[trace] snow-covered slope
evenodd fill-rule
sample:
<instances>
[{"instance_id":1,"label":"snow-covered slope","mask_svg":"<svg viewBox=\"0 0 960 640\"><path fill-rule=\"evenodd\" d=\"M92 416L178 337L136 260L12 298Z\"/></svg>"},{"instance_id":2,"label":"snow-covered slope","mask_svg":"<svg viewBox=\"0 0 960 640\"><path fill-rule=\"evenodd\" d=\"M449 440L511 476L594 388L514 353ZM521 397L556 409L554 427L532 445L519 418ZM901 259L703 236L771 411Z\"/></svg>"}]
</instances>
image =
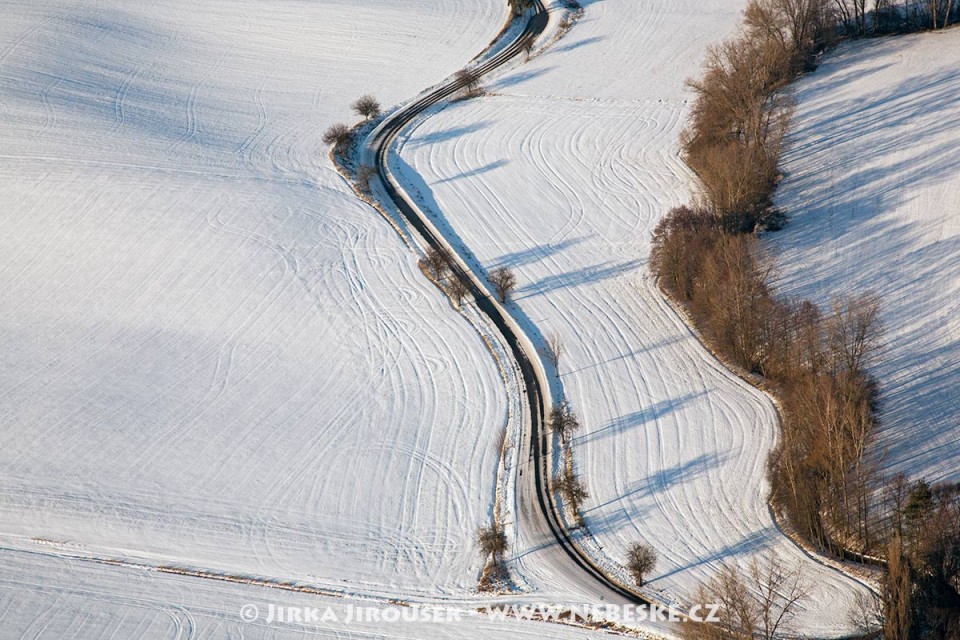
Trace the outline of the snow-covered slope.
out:
<instances>
[{"instance_id":1,"label":"snow-covered slope","mask_svg":"<svg viewBox=\"0 0 960 640\"><path fill-rule=\"evenodd\" d=\"M782 288L787 294L808 297L828 307L833 297L871 290L882 298L883 350L873 371L880 381L882 397L881 428L877 444L885 470L933 480L960 481L960 226L960 77L955 73L960 60L960 31L852 43L828 55L821 67L796 87L797 111L783 161L786 176L777 193L777 202L791 218L785 231L771 236L782 270Z\"/></svg>"},{"instance_id":2,"label":"snow-covered slope","mask_svg":"<svg viewBox=\"0 0 960 640\"><path fill-rule=\"evenodd\" d=\"M5 2L0 30L0 329L4 337L0 375L0 533L70 543L72 549L334 585L337 589L438 594L473 589L481 563L472 539L475 526L489 518L496 484L497 432L506 419L507 401L499 371L475 329L417 272L414 255L374 210L361 205L331 167L319 138L330 123L350 119L349 102L368 90L389 106L441 80L486 46L501 28L505 12L499 0L452 3L433 0L87 3Z\"/></svg>"},{"instance_id":3,"label":"snow-covered slope","mask_svg":"<svg viewBox=\"0 0 960 640\"><path fill-rule=\"evenodd\" d=\"M509 637L517 640L610 638L609 631L591 631L557 623L552 624L481 615L470 607L429 610L434 620L427 620L422 613L372 600L347 600L245 585L202 580L21 552L0 552L4 570L0 576L0 621L5 639L42 640L108 640L120 638L171 639L210 638L279 639L330 638L340 640L369 640L373 638L494 640ZM270 606L285 608L284 621L269 621ZM292 621L291 608L300 616L314 614L317 618L302 622ZM363 608L363 616L357 616L357 608ZM392 621L395 615L406 616Z\"/></svg>"},{"instance_id":4,"label":"snow-covered slope","mask_svg":"<svg viewBox=\"0 0 960 640\"><path fill-rule=\"evenodd\" d=\"M724 561L743 565L774 550L789 564L800 563L815 589L801 623L803 632L818 636L850 632L847 611L864 587L806 557L776 529L766 506L765 460L777 437L774 408L768 399L721 368L664 302L647 273L650 233L662 213L689 198L692 177L678 156L678 140L687 110L684 79L695 74L706 46L735 29L743 3L735 0L667 1L609 0L585 4L586 15L558 45L516 71L487 83L488 96L454 105L423 121L400 145L393 163L456 245L465 245L484 269L507 265L518 274L515 313L535 336L557 332L566 344L554 395L565 393L585 424L574 440L575 461L591 493L584 510L591 536L583 543L615 571L632 541L647 541L662 552L649 587L681 602Z\"/></svg>"}]
</instances>

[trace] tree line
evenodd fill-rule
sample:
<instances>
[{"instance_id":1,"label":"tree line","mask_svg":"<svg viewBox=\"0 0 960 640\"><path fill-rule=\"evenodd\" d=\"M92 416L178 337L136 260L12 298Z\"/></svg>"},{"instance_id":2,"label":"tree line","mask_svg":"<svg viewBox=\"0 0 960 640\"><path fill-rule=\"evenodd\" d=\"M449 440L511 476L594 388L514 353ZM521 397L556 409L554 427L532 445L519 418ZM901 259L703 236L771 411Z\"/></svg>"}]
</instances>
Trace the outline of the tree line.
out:
<instances>
[{"instance_id":1,"label":"tree line","mask_svg":"<svg viewBox=\"0 0 960 640\"><path fill-rule=\"evenodd\" d=\"M877 354L880 334L879 299L867 292L836 299L826 310L809 301L777 295L773 290L774 266L755 232L780 228L784 217L772 205L782 143L790 123L793 107L784 88L800 74L814 67L820 53L844 32L864 35L878 28L879 16L894 3L875 2L871 11L867 0L750 0L737 35L709 49L701 77L688 82L696 97L682 141L684 158L701 180L702 197L696 205L674 208L660 221L653 234L651 267L665 293L681 304L710 347L731 363L758 377L780 402L783 434L767 465L774 504L800 536L825 552L849 559L885 558L883 595L877 603L864 603L862 618L883 621L885 637L896 640L960 637L960 514L956 487L929 488L922 480L911 486L902 476L885 479L873 449L879 401L876 383L867 370ZM948 24L957 10L951 1L903 3L900 16L933 14L927 28ZM740 584L731 573L712 588L734 592ZM728 626L729 637L739 637L742 620Z\"/></svg>"},{"instance_id":2,"label":"tree line","mask_svg":"<svg viewBox=\"0 0 960 640\"><path fill-rule=\"evenodd\" d=\"M856 36L866 36L907 32L944 29L960 20L960 3L956 0L833 0L832 6L839 26L844 34Z\"/></svg>"}]
</instances>

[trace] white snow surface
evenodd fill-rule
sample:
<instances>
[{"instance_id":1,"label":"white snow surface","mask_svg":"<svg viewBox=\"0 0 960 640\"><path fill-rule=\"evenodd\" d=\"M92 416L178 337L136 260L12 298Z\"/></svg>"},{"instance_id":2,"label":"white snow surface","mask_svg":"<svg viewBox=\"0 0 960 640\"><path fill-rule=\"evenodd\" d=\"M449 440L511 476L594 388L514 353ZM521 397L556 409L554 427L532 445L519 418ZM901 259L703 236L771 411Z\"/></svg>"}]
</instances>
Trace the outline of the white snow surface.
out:
<instances>
[{"instance_id":1,"label":"white snow surface","mask_svg":"<svg viewBox=\"0 0 960 640\"><path fill-rule=\"evenodd\" d=\"M507 636L516 640L610 638L607 631L592 631L563 624L498 618L480 614L469 607L427 610L435 619L414 618L392 622L375 621L373 615L397 615L398 608L376 601L347 601L337 598L287 592L274 589L212 581L72 560L51 555L15 551L2 553L4 571L0 575L0 617L4 638L107 640L122 638L231 638L287 640L309 638L330 638L340 640L368 640L375 639L496 640ZM289 622L291 614L286 612L284 622L268 621L270 605L294 610L302 616L310 608L321 621ZM248 607L256 607L257 620L242 620L241 611L253 611ZM364 619L358 621L356 613L358 607L364 608ZM399 615L411 615L411 609L403 609Z\"/></svg>"},{"instance_id":2,"label":"white snow surface","mask_svg":"<svg viewBox=\"0 0 960 640\"><path fill-rule=\"evenodd\" d=\"M647 273L650 234L658 219L671 207L689 200L694 178L679 157L678 140L688 110L684 79L693 76L707 46L734 31L744 3L737 0L607 0L585 3L585 16L558 45L518 69L486 82L487 96L453 105L424 119L400 142L391 162L455 246L463 246L478 269L509 266L519 277L513 312L535 338L558 332L566 346L553 396L567 396L585 426L574 439L575 463L591 492L584 509L590 534L583 545L615 572L630 542L644 541L658 549L661 556L647 588L670 601L689 601L698 584L714 575L721 563L745 564L775 551L789 565L800 563L813 592L796 626L807 635L826 636L853 632L847 613L864 586L806 556L778 530L767 508L766 458L777 438L776 414L771 400L720 367L663 299Z\"/></svg>"},{"instance_id":3,"label":"white snow surface","mask_svg":"<svg viewBox=\"0 0 960 640\"><path fill-rule=\"evenodd\" d=\"M363 92L374 92L384 105L396 104L446 77L484 48L501 29L506 12L500 0L257 1L65 2L5 2L0 29L0 300L3 363L0 376L0 534L31 549L31 537L65 543L82 553L304 581L347 592L439 595L471 592L482 564L473 542L475 527L490 518L497 482L497 432L507 417L507 388L480 335L418 271L414 254L375 211L360 203L332 167L320 138L328 124L354 120L348 104Z\"/></svg>"},{"instance_id":4,"label":"white snow surface","mask_svg":"<svg viewBox=\"0 0 960 640\"><path fill-rule=\"evenodd\" d=\"M782 271L781 288L786 294L810 298L827 308L836 296L872 291L882 299L883 345L872 371L881 384L881 427L875 447L884 469L934 481L960 481L960 191L960 79L955 72L960 61L960 31L953 31L851 43L828 55L818 70L796 86L797 111L782 163L786 176L778 190L777 202L791 218L785 230L770 236Z\"/></svg>"}]
</instances>

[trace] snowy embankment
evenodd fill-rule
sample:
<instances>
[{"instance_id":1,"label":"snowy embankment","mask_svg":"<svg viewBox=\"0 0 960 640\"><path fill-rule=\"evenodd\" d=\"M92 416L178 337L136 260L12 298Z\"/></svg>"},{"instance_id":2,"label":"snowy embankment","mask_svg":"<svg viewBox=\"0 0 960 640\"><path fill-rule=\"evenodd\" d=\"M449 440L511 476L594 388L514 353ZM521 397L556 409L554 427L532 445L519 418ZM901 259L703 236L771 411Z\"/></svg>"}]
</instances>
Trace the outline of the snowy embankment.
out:
<instances>
[{"instance_id":1,"label":"snowy embankment","mask_svg":"<svg viewBox=\"0 0 960 640\"><path fill-rule=\"evenodd\" d=\"M883 349L873 371L879 381L882 399L877 447L883 471L936 481L960 481L960 238L960 77L955 73L960 60L960 30L946 32L852 43L828 55L818 70L796 86L797 111L782 163L786 176L777 192L777 202L791 220L785 231L770 236L781 267L781 290L790 295L807 297L823 305L830 305L832 297L871 290L882 299Z\"/></svg>"},{"instance_id":2,"label":"snowy embankment","mask_svg":"<svg viewBox=\"0 0 960 640\"><path fill-rule=\"evenodd\" d=\"M644 540L659 549L661 559L648 587L671 601L689 601L698 583L712 576L721 562L741 565L775 550L788 564L800 563L814 591L798 625L803 633L820 636L852 632L847 615L863 586L805 556L777 530L766 506L765 461L777 437L776 414L770 400L720 367L663 300L647 273L650 233L660 216L673 206L689 199L692 177L679 157L678 140L688 108L683 80L693 75L707 45L735 29L742 1L695 2L611 0L585 4L586 14L564 40L520 69L487 82L488 96L454 105L426 119L401 142L392 162L455 246L464 246L478 268L510 267L519 275L514 313L534 337L558 332L566 345L553 395L566 394L585 425L574 441L575 462L591 493L584 510L591 536L583 544L614 571L630 543Z\"/></svg>"},{"instance_id":3,"label":"snowy embankment","mask_svg":"<svg viewBox=\"0 0 960 640\"><path fill-rule=\"evenodd\" d=\"M340 592L439 596L471 592L482 564L473 542L475 526L489 519L496 487L497 433L506 420L508 399L499 371L479 335L418 272L415 255L369 207L361 204L330 165L320 137L330 123L351 119L349 101L370 90L389 106L446 77L484 48L502 27L505 11L500 0L451 3L422 0L279 2L58 3L6 2L0 33L0 254L0 323L4 336L0 391L0 531L4 546L36 548L33 538L55 541L72 554L112 557L309 582Z\"/></svg>"}]
</instances>

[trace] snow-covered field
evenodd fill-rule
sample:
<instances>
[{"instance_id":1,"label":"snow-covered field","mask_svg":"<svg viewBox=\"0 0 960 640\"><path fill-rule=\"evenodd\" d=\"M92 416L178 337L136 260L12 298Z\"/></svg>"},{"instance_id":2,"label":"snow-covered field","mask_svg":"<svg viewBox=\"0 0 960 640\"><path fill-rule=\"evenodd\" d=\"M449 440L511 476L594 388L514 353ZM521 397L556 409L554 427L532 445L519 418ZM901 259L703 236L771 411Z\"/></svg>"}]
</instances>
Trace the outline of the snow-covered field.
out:
<instances>
[{"instance_id":1,"label":"snow-covered field","mask_svg":"<svg viewBox=\"0 0 960 640\"><path fill-rule=\"evenodd\" d=\"M66 543L71 551L302 580L349 592L439 595L473 589L482 563L472 541L476 525L488 519L496 490L497 432L506 419L507 397L499 371L476 330L419 274L415 256L374 210L360 204L329 163L320 136L330 123L353 119L348 103L366 91L392 105L443 79L485 47L501 28L505 14L499 0L452 3L437 0L85 3L5 2L0 30L0 331L5 335L0 380L0 530L5 544L32 547L31 537Z\"/></svg>"},{"instance_id":2,"label":"snow-covered field","mask_svg":"<svg viewBox=\"0 0 960 640\"><path fill-rule=\"evenodd\" d=\"M883 402L878 446L886 470L934 480L960 481L960 179L960 77L955 73L960 60L960 31L952 31L852 44L830 54L816 72L797 85L795 122L784 157L785 178L778 191L778 203L788 213L791 222L783 232L770 236L780 259L783 291L829 305L833 296L871 290L881 297L885 347L873 371L880 381Z\"/></svg>"},{"instance_id":3,"label":"snow-covered field","mask_svg":"<svg viewBox=\"0 0 960 640\"><path fill-rule=\"evenodd\" d=\"M330 123L350 119L349 102L371 91L386 105L396 104L448 75L484 48L502 26L503 1L398 0L290 2L61 3L7 2L0 31L0 253L0 323L5 339L0 385L0 533L4 625L12 637L60 637L86 619L91 626L77 637L162 637L184 633L265 637L307 634L303 629L237 627L239 605L258 599L293 604L250 587L88 562L77 557L119 558L306 582L354 599L400 597L469 602L481 564L471 536L490 515L497 483L498 433L516 403L480 335L418 272L415 255L373 210L359 203L330 165L319 137ZM651 588L681 601L722 562L744 563L772 549L803 566L816 588L802 630L821 636L849 631L846 612L860 586L807 558L776 531L765 506L764 462L777 434L770 401L719 368L662 300L645 272L650 229L669 207L688 198L691 178L676 152L689 96L683 87L708 44L734 29L742 0L585 0L586 16L554 49L489 84L491 96L456 104L426 120L403 143L397 169L444 218L445 230L487 267L506 264L519 273L516 314L532 333L560 332L567 346L558 383L586 423L574 444L577 464L590 485L588 549L614 568L628 543L645 539L662 552ZM521 536L511 558L522 584L576 601L578 584L541 561L551 543ZM543 637L542 628L471 624L475 637ZM461 626L389 629L395 637L464 637ZM320 636L379 637L385 629L333 627Z\"/></svg>"},{"instance_id":4,"label":"snow-covered field","mask_svg":"<svg viewBox=\"0 0 960 640\"><path fill-rule=\"evenodd\" d=\"M725 561L742 565L775 550L789 564L800 563L814 589L800 626L813 636L849 632L848 610L862 586L806 557L776 529L766 506L765 460L778 435L771 401L719 367L664 302L647 274L650 233L657 220L672 206L688 200L693 178L678 156L678 141L690 96L682 83L693 74L706 46L734 29L744 3L737 1L611 0L586 4L585 17L557 46L515 71L488 82L486 97L456 104L422 121L401 143L393 164L456 246L464 245L481 268L510 267L518 274L515 313L534 335L560 334L566 346L556 387L573 403L585 426L574 440L575 461L591 493L584 510L592 537L584 544L611 567L622 561L627 544L640 540L656 546L662 555L649 587L672 599L685 599Z\"/></svg>"},{"instance_id":5,"label":"snow-covered field","mask_svg":"<svg viewBox=\"0 0 960 640\"><path fill-rule=\"evenodd\" d=\"M138 638L230 638L290 640L308 638L331 638L339 640L366 640L386 638L401 640L436 639L498 640L507 637L519 640L609 638L609 632L592 632L570 626L481 615L469 607L427 610L434 620L425 620L426 613L415 612L417 617L385 622L374 619L398 615L398 610L382 602L322 597L82 562L15 551L3 554L3 571L0 575L0 620L4 638L103 640ZM303 623L291 621L291 614L286 612L284 622L268 621L270 606L294 609L302 616L312 608L317 618ZM357 608L363 608L363 619L357 620ZM404 609L399 616L411 616L411 610Z\"/></svg>"}]
</instances>

